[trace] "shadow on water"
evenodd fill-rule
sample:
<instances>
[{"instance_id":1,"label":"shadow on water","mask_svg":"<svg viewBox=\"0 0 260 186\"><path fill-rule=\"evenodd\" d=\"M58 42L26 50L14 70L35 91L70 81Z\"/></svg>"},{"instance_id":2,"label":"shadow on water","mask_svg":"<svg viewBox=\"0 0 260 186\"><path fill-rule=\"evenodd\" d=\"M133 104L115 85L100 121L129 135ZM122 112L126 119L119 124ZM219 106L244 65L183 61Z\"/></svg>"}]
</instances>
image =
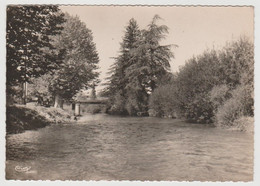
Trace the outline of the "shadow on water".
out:
<instances>
[{"instance_id":1,"label":"shadow on water","mask_svg":"<svg viewBox=\"0 0 260 186\"><path fill-rule=\"evenodd\" d=\"M75 123L71 124L60 124L54 125L35 131L29 131L19 134L7 135L6 162L6 179L61 180L165 180L188 181L196 180L201 181L249 181L253 179L253 135L245 133L224 130L208 126L195 124L190 124L179 120L142 117L120 117L97 114L84 116ZM20 172L16 170L18 166L23 167L30 167L29 171Z\"/></svg>"}]
</instances>

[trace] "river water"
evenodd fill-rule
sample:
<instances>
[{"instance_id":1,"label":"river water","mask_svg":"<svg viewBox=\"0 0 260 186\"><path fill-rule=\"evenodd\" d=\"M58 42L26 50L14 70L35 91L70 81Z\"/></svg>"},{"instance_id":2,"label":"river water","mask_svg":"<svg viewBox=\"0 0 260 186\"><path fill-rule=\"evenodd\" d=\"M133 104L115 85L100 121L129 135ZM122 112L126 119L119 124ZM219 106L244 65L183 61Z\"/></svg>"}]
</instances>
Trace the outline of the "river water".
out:
<instances>
[{"instance_id":1,"label":"river water","mask_svg":"<svg viewBox=\"0 0 260 186\"><path fill-rule=\"evenodd\" d=\"M226 130L198 124L189 124L179 120L142 117L119 117L104 115L87 115L80 119L77 123L69 124L59 124L53 125L34 131L29 131L19 134L6 135L6 179L31 180L145 180L206 181L251 181L253 177L253 134Z\"/></svg>"}]
</instances>

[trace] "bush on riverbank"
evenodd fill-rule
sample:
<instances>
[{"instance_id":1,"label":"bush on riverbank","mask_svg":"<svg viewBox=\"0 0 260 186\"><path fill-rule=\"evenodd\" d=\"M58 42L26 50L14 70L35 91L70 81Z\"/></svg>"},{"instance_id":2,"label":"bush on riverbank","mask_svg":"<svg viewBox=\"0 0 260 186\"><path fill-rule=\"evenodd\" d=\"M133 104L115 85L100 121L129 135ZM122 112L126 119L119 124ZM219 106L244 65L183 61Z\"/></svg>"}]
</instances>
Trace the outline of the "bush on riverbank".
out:
<instances>
[{"instance_id":1,"label":"bush on riverbank","mask_svg":"<svg viewBox=\"0 0 260 186\"><path fill-rule=\"evenodd\" d=\"M64 110L51 107L52 108L45 108L47 107L28 105L29 106L19 105L15 105L13 106L8 106L6 109L6 129L7 133L19 133L24 131L25 130L33 130L35 129L44 127L52 123L59 123L68 122L72 120L71 115L65 111Z\"/></svg>"},{"instance_id":2,"label":"bush on riverbank","mask_svg":"<svg viewBox=\"0 0 260 186\"><path fill-rule=\"evenodd\" d=\"M246 132L250 133L254 133L254 117L246 116L242 116L236 119L232 122L229 123L229 125L225 124L221 125L221 124L216 122L215 125L215 126L226 129L231 130Z\"/></svg>"},{"instance_id":3,"label":"bush on riverbank","mask_svg":"<svg viewBox=\"0 0 260 186\"><path fill-rule=\"evenodd\" d=\"M248 117L243 116L237 119L233 122L233 127L237 130L249 132L253 133L254 131L254 117L252 117L246 116Z\"/></svg>"},{"instance_id":4,"label":"bush on riverbank","mask_svg":"<svg viewBox=\"0 0 260 186\"><path fill-rule=\"evenodd\" d=\"M175 109L176 104L176 100L174 96L175 90L173 85L167 84L168 85L163 85L156 89L154 91L150 97L149 102L149 108L151 108L149 111L149 115L151 116L166 117L171 116L171 117L175 116L176 107Z\"/></svg>"},{"instance_id":5,"label":"bush on riverbank","mask_svg":"<svg viewBox=\"0 0 260 186\"><path fill-rule=\"evenodd\" d=\"M85 104L87 105L81 104L81 112L84 113L89 113L94 114L101 113L105 113L107 108L106 105L100 104Z\"/></svg>"},{"instance_id":6,"label":"bush on riverbank","mask_svg":"<svg viewBox=\"0 0 260 186\"><path fill-rule=\"evenodd\" d=\"M200 123L214 123L218 126L222 126L233 127L237 125L242 126L241 122L245 121L244 128L245 131L247 126L248 121L242 118L250 118L254 116L254 46L247 38L240 38L239 40L229 43L221 50L216 50L206 51L201 55L191 58L180 71L176 74L174 79L166 85L160 86L154 91L150 97L150 109L154 110L160 115L167 113L177 112L178 115L189 121Z\"/></svg>"},{"instance_id":7,"label":"bush on riverbank","mask_svg":"<svg viewBox=\"0 0 260 186\"><path fill-rule=\"evenodd\" d=\"M240 119L241 118L253 117L253 106L254 102L251 88L247 86L238 86L237 88L231 91L231 98L228 99L224 102L217 108L215 121L216 125L223 126L231 126L237 125L235 121Z\"/></svg>"}]
</instances>

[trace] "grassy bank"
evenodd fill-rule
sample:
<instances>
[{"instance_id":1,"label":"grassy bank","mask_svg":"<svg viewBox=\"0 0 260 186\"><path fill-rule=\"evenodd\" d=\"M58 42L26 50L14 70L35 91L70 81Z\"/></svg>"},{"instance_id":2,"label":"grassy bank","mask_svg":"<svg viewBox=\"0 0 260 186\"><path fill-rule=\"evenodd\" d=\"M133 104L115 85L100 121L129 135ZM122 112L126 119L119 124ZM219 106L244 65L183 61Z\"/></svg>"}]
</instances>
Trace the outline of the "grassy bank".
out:
<instances>
[{"instance_id":1,"label":"grassy bank","mask_svg":"<svg viewBox=\"0 0 260 186\"><path fill-rule=\"evenodd\" d=\"M18 133L22 132L26 130L33 130L35 129L44 127L52 123L61 123L68 122L72 121L72 115L69 113L61 109L52 107L48 108L40 106L28 105L29 106L19 105L16 105L12 106L8 106L6 110L6 129L7 133Z\"/></svg>"}]
</instances>

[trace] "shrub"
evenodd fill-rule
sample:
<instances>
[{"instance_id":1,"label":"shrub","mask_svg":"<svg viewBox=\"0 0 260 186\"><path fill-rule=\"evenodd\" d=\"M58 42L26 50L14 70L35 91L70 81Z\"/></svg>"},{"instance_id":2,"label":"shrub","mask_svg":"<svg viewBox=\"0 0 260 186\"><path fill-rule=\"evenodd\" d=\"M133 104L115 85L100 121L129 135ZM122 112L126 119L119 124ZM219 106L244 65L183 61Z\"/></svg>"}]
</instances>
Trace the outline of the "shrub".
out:
<instances>
[{"instance_id":1,"label":"shrub","mask_svg":"<svg viewBox=\"0 0 260 186\"><path fill-rule=\"evenodd\" d=\"M96 114L101 112L101 108L94 108L91 112L92 114Z\"/></svg>"},{"instance_id":2,"label":"shrub","mask_svg":"<svg viewBox=\"0 0 260 186\"><path fill-rule=\"evenodd\" d=\"M240 102L234 98L230 98L232 99L227 100L223 105L218 108L216 115L216 125L221 126L232 126L234 121L235 120L240 117L242 116L242 106L241 102Z\"/></svg>"},{"instance_id":3,"label":"shrub","mask_svg":"<svg viewBox=\"0 0 260 186\"><path fill-rule=\"evenodd\" d=\"M154 117L159 116L156 110L154 109L149 109L148 112L149 116Z\"/></svg>"},{"instance_id":4,"label":"shrub","mask_svg":"<svg viewBox=\"0 0 260 186\"><path fill-rule=\"evenodd\" d=\"M254 114L254 102L253 87L250 85L243 85L243 84L239 86L231 92L233 98L237 100L239 102L241 102L243 114L245 116L253 116Z\"/></svg>"},{"instance_id":5,"label":"shrub","mask_svg":"<svg viewBox=\"0 0 260 186\"><path fill-rule=\"evenodd\" d=\"M140 94L129 95L126 100L126 104L125 107L128 115L132 116L136 116L139 112L146 112L148 111L147 106L147 100L146 100L147 98L140 93Z\"/></svg>"},{"instance_id":6,"label":"shrub","mask_svg":"<svg viewBox=\"0 0 260 186\"><path fill-rule=\"evenodd\" d=\"M102 104L81 104L81 112L83 116L85 112L86 113L92 113L90 114L104 113L106 112L107 106Z\"/></svg>"},{"instance_id":7,"label":"shrub","mask_svg":"<svg viewBox=\"0 0 260 186\"><path fill-rule=\"evenodd\" d=\"M176 100L174 86L172 85L164 85L155 89L151 96L150 95L149 104L149 108L153 110L153 113L150 111L152 115L155 115L160 117L165 116L175 116L176 108Z\"/></svg>"},{"instance_id":8,"label":"shrub","mask_svg":"<svg viewBox=\"0 0 260 186\"><path fill-rule=\"evenodd\" d=\"M209 92L218 82L218 73L217 69L219 60L218 59L217 52L214 50L210 51L207 51L198 57L194 57L187 61L186 65L182 68L180 70L175 79L174 84L176 88L175 98L176 106L179 114L184 117L189 121L203 123L208 123L212 122L213 114L213 107L210 101L209 96Z\"/></svg>"},{"instance_id":9,"label":"shrub","mask_svg":"<svg viewBox=\"0 0 260 186\"><path fill-rule=\"evenodd\" d=\"M243 116L239 118L235 120L234 120L233 124L234 128L239 130L241 131L254 132L254 119L253 117Z\"/></svg>"},{"instance_id":10,"label":"shrub","mask_svg":"<svg viewBox=\"0 0 260 186\"><path fill-rule=\"evenodd\" d=\"M128 115L133 116L137 115L137 114L139 110L137 104L138 106L138 104L135 99L129 99L129 97L125 106L126 110L128 114Z\"/></svg>"},{"instance_id":11,"label":"shrub","mask_svg":"<svg viewBox=\"0 0 260 186\"><path fill-rule=\"evenodd\" d=\"M231 93L232 97L226 101L223 105L219 107L216 113L216 124L222 126L232 126L234 125L234 121L244 116L253 116L253 103L252 90L250 90L250 86L239 85L235 90L234 88Z\"/></svg>"},{"instance_id":12,"label":"shrub","mask_svg":"<svg viewBox=\"0 0 260 186\"><path fill-rule=\"evenodd\" d=\"M243 82L248 85L248 84L253 83L254 61L254 48L253 43L249 41L249 39L245 37L241 37L238 41L231 42L226 45L219 53L219 56L220 66L218 67L220 72L219 75L219 80L228 85L234 88L235 88L240 84Z\"/></svg>"},{"instance_id":13,"label":"shrub","mask_svg":"<svg viewBox=\"0 0 260 186\"><path fill-rule=\"evenodd\" d=\"M173 112L177 112L178 116L186 118L189 121L203 123L209 123L215 121L220 125L232 126L234 121L243 116L253 116L253 105L254 101L253 96L253 91L254 87L253 82L254 65L253 44L246 38L241 38L240 40L229 43L222 49L218 51L214 50L206 51L201 55L191 58L187 62L174 77L174 79L168 84L159 87L151 94L149 102L149 108L154 110L157 116L169 115Z\"/></svg>"},{"instance_id":14,"label":"shrub","mask_svg":"<svg viewBox=\"0 0 260 186\"><path fill-rule=\"evenodd\" d=\"M226 84L224 85L215 86L210 92L211 96L211 100L214 106L216 114L216 121L217 125L226 126L231 126L233 127L237 125L242 126L240 118L245 118L250 117L254 115L254 81L254 50L253 45L247 38L242 38L235 42L229 44L220 52L219 57L221 64L219 68L221 77L220 75L219 80Z\"/></svg>"},{"instance_id":15,"label":"shrub","mask_svg":"<svg viewBox=\"0 0 260 186\"><path fill-rule=\"evenodd\" d=\"M218 85L214 86L210 92L209 93L209 97L211 102L214 109L214 113L216 113L218 108L223 105L225 101L229 99L231 96L230 90L229 89L227 85L225 84L221 84L223 85Z\"/></svg>"},{"instance_id":16,"label":"shrub","mask_svg":"<svg viewBox=\"0 0 260 186\"><path fill-rule=\"evenodd\" d=\"M125 98L118 93L113 97L113 100L110 100L110 104L109 107L110 107L108 111L111 114L122 114L126 112L124 107L125 103Z\"/></svg>"},{"instance_id":17,"label":"shrub","mask_svg":"<svg viewBox=\"0 0 260 186\"><path fill-rule=\"evenodd\" d=\"M195 96L194 95L194 100L187 104L187 106L185 110L185 117L188 121L192 122L201 123L212 123L213 121L213 107L209 99L209 96L206 94L199 94Z\"/></svg>"}]
</instances>

